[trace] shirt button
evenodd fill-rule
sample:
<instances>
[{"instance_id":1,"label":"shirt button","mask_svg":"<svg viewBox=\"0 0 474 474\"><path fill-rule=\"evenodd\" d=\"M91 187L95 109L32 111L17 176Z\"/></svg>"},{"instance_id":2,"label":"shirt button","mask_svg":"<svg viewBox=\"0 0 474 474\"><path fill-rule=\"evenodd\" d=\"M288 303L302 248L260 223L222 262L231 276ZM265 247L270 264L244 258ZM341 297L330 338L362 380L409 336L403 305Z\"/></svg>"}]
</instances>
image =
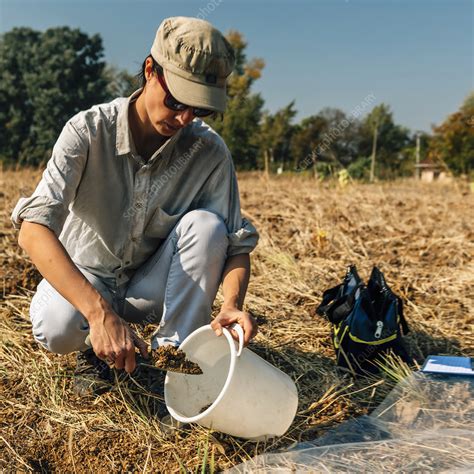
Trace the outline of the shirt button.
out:
<instances>
[{"instance_id":1,"label":"shirt button","mask_svg":"<svg viewBox=\"0 0 474 474\"><path fill-rule=\"evenodd\" d=\"M136 208L140 209L144 206L143 205L141 202L137 202L135 206L136 206Z\"/></svg>"}]
</instances>

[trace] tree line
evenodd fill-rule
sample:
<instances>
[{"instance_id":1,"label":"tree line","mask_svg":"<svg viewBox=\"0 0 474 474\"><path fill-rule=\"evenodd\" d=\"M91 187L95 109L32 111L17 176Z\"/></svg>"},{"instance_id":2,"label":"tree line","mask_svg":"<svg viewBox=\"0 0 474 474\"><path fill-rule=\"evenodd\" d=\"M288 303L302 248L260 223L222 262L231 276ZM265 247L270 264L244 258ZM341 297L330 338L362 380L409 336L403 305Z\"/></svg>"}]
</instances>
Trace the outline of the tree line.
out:
<instances>
[{"instance_id":1,"label":"tree line","mask_svg":"<svg viewBox=\"0 0 474 474\"><path fill-rule=\"evenodd\" d=\"M236 65L228 84L228 107L225 113L209 119L209 123L223 137L230 149L237 168L243 170L264 169L268 172L289 172L312 173L324 178L344 170L354 179L387 179L413 175L418 143L422 158L449 170L456 175L474 175L474 92L470 93L458 111L450 115L430 133L419 133L395 123L390 106L384 103L375 105L376 97L369 93L350 113L329 106L295 124L296 111L294 101L272 114L264 109L265 102L261 94L253 92L252 86L261 76L265 64L262 58L248 59L246 55L247 42L239 32L231 31L226 35L236 53ZM16 28L0 36L0 162L15 166L42 166L48 160L57 137L67 120L77 112L121 96L127 96L139 87L137 76L105 63L101 35L88 35L78 29L59 27L40 32L29 28ZM139 63L145 58L136 58Z\"/></svg>"}]
</instances>

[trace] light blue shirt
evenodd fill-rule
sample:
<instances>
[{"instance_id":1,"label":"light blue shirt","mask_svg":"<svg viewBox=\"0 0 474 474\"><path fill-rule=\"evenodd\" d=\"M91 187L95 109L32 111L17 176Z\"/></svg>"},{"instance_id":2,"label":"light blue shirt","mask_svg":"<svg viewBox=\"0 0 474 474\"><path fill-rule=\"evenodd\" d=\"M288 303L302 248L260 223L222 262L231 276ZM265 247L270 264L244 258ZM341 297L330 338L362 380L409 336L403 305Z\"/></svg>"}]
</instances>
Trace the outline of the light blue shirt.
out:
<instances>
[{"instance_id":1,"label":"light blue shirt","mask_svg":"<svg viewBox=\"0 0 474 474\"><path fill-rule=\"evenodd\" d=\"M158 248L183 215L193 209L203 208L214 211L222 217L228 229L228 256L251 252L257 244L258 234L253 225L241 215L238 185L230 152L221 137L208 125L197 118L169 139L146 161L136 153L128 122L128 106L141 93L140 89L128 98L120 98L79 113L67 122L56 143L41 180L33 194L18 201L11 216L14 227L19 228L23 220L42 224L53 230L74 262L99 277L115 280L117 286L127 282L133 274Z\"/></svg>"}]
</instances>

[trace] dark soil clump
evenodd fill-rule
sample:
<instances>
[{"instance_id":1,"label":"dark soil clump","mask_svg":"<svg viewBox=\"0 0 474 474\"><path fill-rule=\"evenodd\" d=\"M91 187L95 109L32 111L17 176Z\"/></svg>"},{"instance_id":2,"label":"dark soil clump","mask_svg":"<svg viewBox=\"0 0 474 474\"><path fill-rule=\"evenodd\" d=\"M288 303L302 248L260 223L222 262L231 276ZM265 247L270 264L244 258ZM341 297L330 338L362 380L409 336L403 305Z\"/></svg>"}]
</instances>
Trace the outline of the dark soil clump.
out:
<instances>
[{"instance_id":1,"label":"dark soil clump","mask_svg":"<svg viewBox=\"0 0 474 474\"><path fill-rule=\"evenodd\" d=\"M186 359L186 355L184 352L173 346L167 345L169 346L160 346L157 350L153 350L151 356L154 365L158 368L186 374L193 374L198 375L203 373L199 365Z\"/></svg>"}]
</instances>

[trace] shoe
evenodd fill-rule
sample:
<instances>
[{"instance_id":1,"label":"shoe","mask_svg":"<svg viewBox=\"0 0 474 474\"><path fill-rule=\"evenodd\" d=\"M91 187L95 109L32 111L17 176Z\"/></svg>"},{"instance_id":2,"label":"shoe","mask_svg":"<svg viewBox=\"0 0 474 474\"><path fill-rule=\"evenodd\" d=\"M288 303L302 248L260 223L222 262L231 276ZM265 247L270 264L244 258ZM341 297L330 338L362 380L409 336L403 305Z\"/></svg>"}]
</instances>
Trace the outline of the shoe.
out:
<instances>
[{"instance_id":1,"label":"shoe","mask_svg":"<svg viewBox=\"0 0 474 474\"><path fill-rule=\"evenodd\" d=\"M149 391L164 398L164 381L166 376L166 372L162 370L153 367L152 362L148 359L143 358L141 355L137 355L136 359L137 363L136 370L132 373L132 377L136 380Z\"/></svg>"},{"instance_id":2,"label":"shoe","mask_svg":"<svg viewBox=\"0 0 474 474\"><path fill-rule=\"evenodd\" d=\"M118 385L123 383L133 389L142 388L142 389L164 397L163 389L166 372L156 368L152 365L152 361L143 357L139 354L136 354L136 367L130 375L123 369L111 369L112 377Z\"/></svg>"},{"instance_id":3,"label":"shoe","mask_svg":"<svg viewBox=\"0 0 474 474\"><path fill-rule=\"evenodd\" d=\"M113 376L111 369L105 362L98 358L92 349L88 349L77 354L76 368L74 374L74 392L78 395L84 397L93 396L97 396L106 392L112 388Z\"/></svg>"}]
</instances>

